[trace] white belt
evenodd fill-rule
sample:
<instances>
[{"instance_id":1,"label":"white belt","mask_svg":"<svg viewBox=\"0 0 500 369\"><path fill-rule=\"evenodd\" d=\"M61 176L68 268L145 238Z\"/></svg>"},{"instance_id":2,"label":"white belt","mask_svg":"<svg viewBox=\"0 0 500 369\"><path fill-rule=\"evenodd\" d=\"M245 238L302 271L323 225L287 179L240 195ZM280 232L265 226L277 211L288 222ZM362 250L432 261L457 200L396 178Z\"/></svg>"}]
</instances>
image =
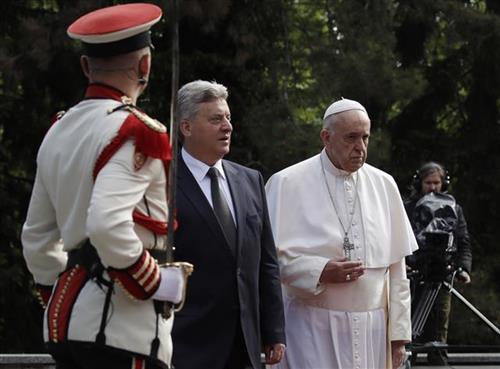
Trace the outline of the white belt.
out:
<instances>
[{"instance_id":1,"label":"white belt","mask_svg":"<svg viewBox=\"0 0 500 369\"><path fill-rule=\"evenodd\" d=\"M375 269L367 269L364 275L357 280L343 283L334 283L326 285L324 291L318 295L306 297L294 295L289 289L287 292L288 298L292 300L296 300L306 305L314 307L337 311L360 312L364 312L387 307L386 272L387 268L379 268Z\"/></svg>"}]
</instances>

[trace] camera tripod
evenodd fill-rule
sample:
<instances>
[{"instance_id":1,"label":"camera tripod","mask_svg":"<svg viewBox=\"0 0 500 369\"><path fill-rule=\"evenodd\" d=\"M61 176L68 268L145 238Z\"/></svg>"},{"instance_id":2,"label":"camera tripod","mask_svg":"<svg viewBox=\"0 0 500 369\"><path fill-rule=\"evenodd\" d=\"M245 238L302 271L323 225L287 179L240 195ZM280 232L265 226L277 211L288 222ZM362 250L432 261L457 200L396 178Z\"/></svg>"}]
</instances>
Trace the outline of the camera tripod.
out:
<instances>
[{"instance_id":1,"label":"camera tripod","mask_svg":"<svg viewBox=\"0 0 500 369\"><path fill-rule=\"evenodd\" d=\"M423 332L425 324L433 307L440 290L442 289L443 282L424 282L424 286L422 291L418 302L413 312L411 321L412 325L412 339L414 340L420 336Z\"/></svg>"},{"instance_id":2,"label":"camera tripod","mask_svg":"<svg viewBox=\"0 0 500 369\"><path fill-rule=\"evenodd\" d=\"M444 280L423 281L423 288L416 305L412 314L412 339L414 340L422 335L425 325L439 293L442 288L446 288L448 292L452 294L456 297L475 314L491 329L497 334L500 335L500 329L497 327L489 320L471 303L453 287L453 282L451 283ZM414 345L410 345L410 350L412 353L412 362L416 361L417 352L428 352ZM437 343L427 348L433 350L445 349L448 346L444 343ZM452 281L454 280L455 272L452 276Z\"/></svg>"},{"instance_id":3,"label":"camera tripod","mask_svg":"<svg viewBox=\"0 0 500 369\"><path fill-rule=\"evenodd\" d=\"M497 327L488 319L471 303L453 287L453 285L446 281L439 282L426 282L420 298L412 315L412 338L414 339L418 337L422 334L424 327L435 301L441 288L445 288L456 297L496 333L500 336L500 329Z\"/></svg>"}]
</instances>

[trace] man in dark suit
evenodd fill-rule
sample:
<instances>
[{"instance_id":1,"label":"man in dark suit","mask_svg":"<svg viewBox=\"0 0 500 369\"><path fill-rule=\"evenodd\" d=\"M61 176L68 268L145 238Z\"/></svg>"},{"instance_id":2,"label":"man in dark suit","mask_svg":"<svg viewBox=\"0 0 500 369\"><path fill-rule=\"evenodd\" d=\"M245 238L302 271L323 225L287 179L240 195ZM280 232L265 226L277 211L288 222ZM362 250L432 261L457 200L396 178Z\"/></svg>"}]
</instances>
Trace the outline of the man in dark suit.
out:
<instances>
[{"instance_id":1,"label":"man in dark suit","mask_svg":"<svg viewBox=\"0 0 500 369\"><path fill-rule=\"evenodd\" d=\"M175 235L176 259L189 261L195 265L195 271L190 279L184 308L176 314L173 331L174 353L173 362L176 369L226 369L261 368L260 355L263 349L268 365L281 361L285 347L283 308L278 265L268 214L262 176L256 171L222 159L229 152L232 129L230 111L226 100L228 95L226 87L217 83L198 80L185 85L179 90L178 105L183 146L178 163L177 218L179 225Z\"/></svg>"}]
</instances>

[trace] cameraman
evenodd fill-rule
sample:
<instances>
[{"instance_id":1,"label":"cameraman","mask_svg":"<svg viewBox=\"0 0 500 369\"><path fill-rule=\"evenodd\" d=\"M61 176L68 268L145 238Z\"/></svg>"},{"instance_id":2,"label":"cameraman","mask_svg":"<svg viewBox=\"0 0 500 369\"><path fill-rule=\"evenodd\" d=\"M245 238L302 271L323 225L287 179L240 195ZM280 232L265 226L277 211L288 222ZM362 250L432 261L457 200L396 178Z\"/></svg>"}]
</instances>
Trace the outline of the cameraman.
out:
<instances>
[{"instance_id":1,"label":"cameraman","mask_svg":"<svg viewBox=\"0 0 500 369\"><path fill-rule=\"evenodd\" d=\"M424 196L432 192L436 194L445 193L449 182L446 170L439 164L434 162L428 162L419 169L414 177L414 181L411 196L405 203L406 210L415 233L419 232L420 225L417 220L420 214L416 210L417 202ZM460 282L467 284L471 282L470 274L472 259L470 241L466 223L461 206L453 202L456 218L451 227L453 242L451 249L453 250L451 263L457 271L455 278ZM451 295L446 288L441 288L433 306L419 341L424 342L437 341L445 344L447 340L451 302ZM429 351L428 362L434 365L447 365L447 355L445 350ZM410 270L418 267L418 255L412 255L406 258ZM422 284L414 283L413 289L414 295L418 297ZM453 271L444 279L450 281ZM431 275L430 279L435 280L440 278ZM442 260L443 266L449 260ZM418 245L422 248L427 245ZM449 198L454 199L449 194Z\"/></svg>"}]
</instances>

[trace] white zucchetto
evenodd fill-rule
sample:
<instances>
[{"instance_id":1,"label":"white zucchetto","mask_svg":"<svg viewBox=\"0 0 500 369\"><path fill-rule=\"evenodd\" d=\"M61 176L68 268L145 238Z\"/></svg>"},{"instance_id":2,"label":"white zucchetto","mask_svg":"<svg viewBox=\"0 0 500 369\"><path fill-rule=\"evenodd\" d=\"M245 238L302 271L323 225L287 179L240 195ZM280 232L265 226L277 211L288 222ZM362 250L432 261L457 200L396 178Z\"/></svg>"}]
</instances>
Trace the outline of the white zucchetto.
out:
<instances>
[{"instance_id":1,"label":"white zucchetto","mask_svg":"<svg viewBox=\"0 0 500 369\"><path fill-rule=\"evenodd\" d=\"M343 99L336 101L329 106L328 108L325 112L323 119L325 119L331 115L351 110L359 110L365 112L368 116L368 114L365 108L358 102L353 100L341 98Z\"/></svg>"}]
</instances>

